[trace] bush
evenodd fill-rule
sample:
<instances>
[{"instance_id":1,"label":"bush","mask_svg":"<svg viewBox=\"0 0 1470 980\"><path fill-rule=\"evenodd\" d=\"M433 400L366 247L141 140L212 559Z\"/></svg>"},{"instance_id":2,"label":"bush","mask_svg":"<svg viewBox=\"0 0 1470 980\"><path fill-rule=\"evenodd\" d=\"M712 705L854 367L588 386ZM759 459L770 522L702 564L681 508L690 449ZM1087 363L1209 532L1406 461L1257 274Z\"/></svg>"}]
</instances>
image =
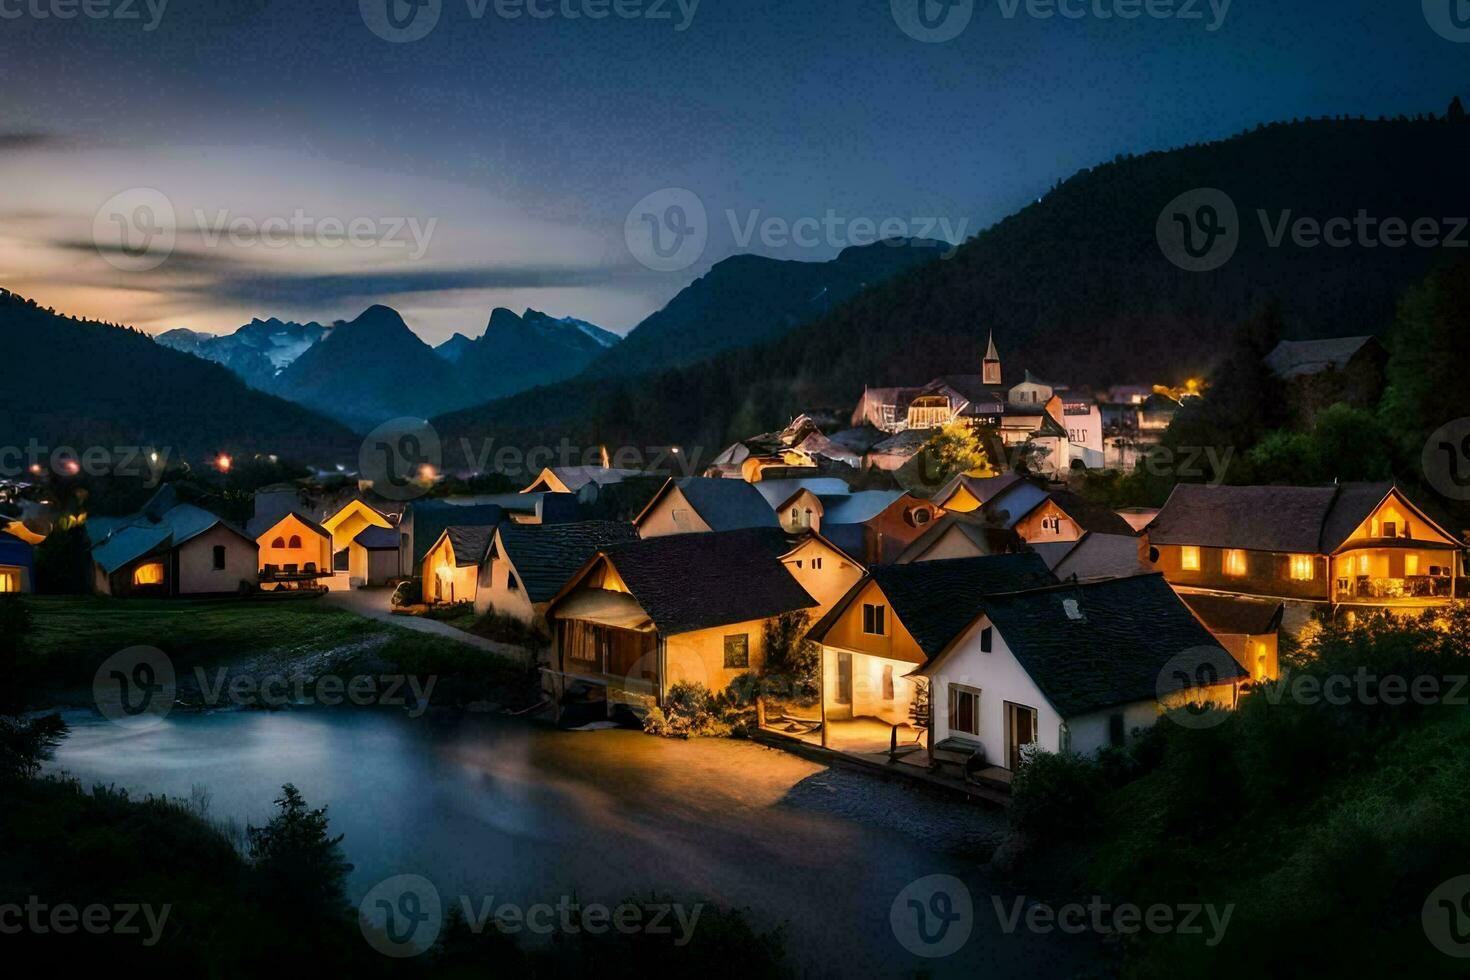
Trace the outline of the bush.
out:
<instances>
[{"instance_id":1,"label":"bush","mask_svg":"<svg viewBox=\"0 0 1470 980\"><path fill-rule=\"evenodd\" d=\"M1108 787L1101 766L1097 761L1071 753L1057 754L1037 752L1021 767L1012 784L1013 798L1010 814L1012 826L1041 843L1063 843L1079 838L1092 823L1083 816L1095 812Z\"/></svg>"},{"instance_id":2,"label":"bush","mask_svg":"<svg viewBox=\"0 0 1470 980\"><path fill-rule=\"evenodd\" d=\"M421 579L411 579L401 582L395 589L391 598L391 605L401 607L421 605L423 601Z\"/></svg>"},{"instance_id":3,"label":"bush","mask_svg":"<svg viewBox=\"0 0 1470 980\"><path fill-rule=\"evenodd\" d=\"M663 737L683 738L728 735L731 727L720 718L718 701L705 685L692 682L678 682L670 688L665 706L651 708L644 721L644 731Z\"/></svg>"}]
</instances>

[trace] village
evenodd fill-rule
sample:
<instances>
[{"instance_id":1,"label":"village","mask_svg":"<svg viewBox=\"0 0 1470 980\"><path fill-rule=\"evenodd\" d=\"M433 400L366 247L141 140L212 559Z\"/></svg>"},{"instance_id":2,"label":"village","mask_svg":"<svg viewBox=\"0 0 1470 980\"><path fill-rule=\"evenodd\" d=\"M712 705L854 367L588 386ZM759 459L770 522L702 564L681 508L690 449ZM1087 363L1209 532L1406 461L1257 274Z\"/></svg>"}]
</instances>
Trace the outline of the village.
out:
<instances>
[{"instance_id":1,"label":"village","mask_svg":"<svg viewBox=\"0 0 1470 980\"><path fill-rule=\"evenodd\" d=\"M310 479L257 489L249 521L238 526L166 483L134 515L86 518L95 594L117 598L319 600L386 620L479 623L500 649L537 671L541 717L567 727L638 726L655 733L698 734L711 704L739 704L754 714L745 733L767 745L834 759L1004 805L1013 779L1034 752L1094 755L1130 744L1172 711L1231 711L1246 689L1281 677L1279 647L1321 619L1414 615L1462 599L1466 538L1432 507L1391 482L1296 487L1179 483L1162 508L1106 507L1068 488L1078 472L1133 469L1145 463L1182 401L1209 393L1126 386L1100 392L1069 388L1005 369L993 336L979 374L946 376L912 388L867 388L849 416L817 411L723 449L698 476L663 476L608 465L545 467L517 493L435 496L432 476L413 494L381 494L367 478L328 494ZM1281 344L1268 361L1284 383L1331 374L1351 378L1381 370L1383 349L1370 338ZM35 550L52 520L24 484L10 488L23 513L0 532L0 592L31 592ZM963 470L934 483L928 449L938 433L988 432L998 466Z\"/></svg>"}]
</instances>

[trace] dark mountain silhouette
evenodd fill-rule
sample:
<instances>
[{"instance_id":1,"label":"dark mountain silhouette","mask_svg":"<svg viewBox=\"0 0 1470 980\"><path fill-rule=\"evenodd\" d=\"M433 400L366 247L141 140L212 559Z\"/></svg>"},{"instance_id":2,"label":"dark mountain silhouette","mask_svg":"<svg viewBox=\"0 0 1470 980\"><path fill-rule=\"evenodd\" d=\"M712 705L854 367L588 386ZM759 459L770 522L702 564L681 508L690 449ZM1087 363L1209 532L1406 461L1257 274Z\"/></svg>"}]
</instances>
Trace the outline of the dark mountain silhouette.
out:
<instances>
[{"instance_id":1,"label":"dark mountain silhouette","mask_svg":"<svg viewBox=\"0 0 1470 980\"><path fill-rule=\"evenodd\" d=\"M100 447L109 450L135 446L172 449L169 459L177 461L180 455L197 463L218 453L270 453L323 464L355 461L360 440L345 427L290 402L253 390L223 366L162 346L146 334L130 328L64 316L0 288L0 348L9 364L0 401L0 446L26 447L32 438L44 449Z\"/></svg>"},{"instance_id":2,"label":"dark mountain silhouette","mask_svg":"<svg viewBox=\"0 0 1470 980\"><path fill-rule=\"evenodd\" d=\"M464 356L467 351L473 347L474 341L463 334L456 332L451 339L435 347L434 351L440 357L453 364L457 364Z\"/></svg>"},{"instance_id":3,"label":"dark mountain silhouette","mask_svg":"<svg viewBox=\"0 0 1470 980\"><path fill-rule=\"evenodd\" d=\"M229 335L215 335L184 329L169 330L154 338L162 345L220 363L231 369L251 386L263 391L270 391L275 378L296 359L325 335L329 329L316 322L303 324L271 318L266 320L255 319Z\"/></svg>"},{"instance_id":4,"label":"dark mountain silhouette","mask_svg":"<svg viewBox=\"0 0 1470 980\"><path fill-rule=\"evenodd\" d=\"M847 248L834 260L823 262L780 260L758 255L739 255L724 259L674 297L664 308L649 316L591 367L591 375L631 375L691 364L721 352L769 340L827 312L867 287L930 260L954 246L936 241L895 239L866 246Z\"/></svg>"},{"instance_id":5,"label":"dark mountain silhouette","mask_svg":"<svg viewBox=\"0 0 1470 980\"><path fill-rule=\"evenodd\" d=\"M271 390L365 432L390 419L407 416L420 417L463 406L468 398L454 367L411 331L399 314L388 306L373 305L353 321L336 324L325 338L305 352L274 380Z\"/></svg>"},{"instance_id":6,"label":"dark mountain silhouette","mask_svg":"<svg viewBox=\"0 0 1470 980\"><path fill-rule=\"evenodd\" d=\"M1010 380L1021 367L1072 385L1172 381L1208 370L1234 325L1274 301L1291 340L1380 333L1388 328L1401 294L1453 250L1418 247L1300 245L1289 236L1274 245L1257 211L1273 231L1283 219L1386 218L1438 220L1443 234L1470 238L1451 218L1470 213L1470 189L1459 172L1470 153L1470 124L1424 116L1413 120L1319 120L1268 125L1230 139L1116 160L1068 178L1035 203L971 239L949 260L931 262L865 291L828 313L769 342L653 376L628 379L584 377L436 419L448 445L459 436L536 444L553 437L616 445L678 442L707 449L780 425L800 411L817 408L851 409L866 385L915 384L943 374L979 371L988 332L993 330ZM1201 187L1226 191L1239 213L1240 244L1232 259L1213 272L1186 272L1166 259L1155 231L1171 202ZM631 336L617 352L635 350Z\"/></svg>"},{"instance_id":7,"label":"dark mountain silhouette","mask_svg":"<svg viewBox=\"0 0 1470 980\"><path fill-rule=\"evenodd\" d=\"M462 350L457 362L463 384L477 395L476 401L508 395L574 376L618 344L617 335L587 322L570 318L557 319L528 308L522 317L507 309L498 308L492 312L484 334Z\"/></svg>"}]
</instances>

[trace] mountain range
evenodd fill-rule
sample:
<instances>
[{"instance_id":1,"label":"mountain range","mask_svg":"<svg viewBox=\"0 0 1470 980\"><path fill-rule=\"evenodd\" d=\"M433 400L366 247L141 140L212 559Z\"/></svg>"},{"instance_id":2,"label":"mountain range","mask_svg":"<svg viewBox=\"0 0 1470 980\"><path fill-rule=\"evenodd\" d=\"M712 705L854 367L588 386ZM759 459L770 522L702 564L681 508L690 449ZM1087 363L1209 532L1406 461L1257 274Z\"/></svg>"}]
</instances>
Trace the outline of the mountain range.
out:
<instances>
[{"instance_id":1,"label":"mountain range","mask_svg":"<svg viewBox=\"0 0 1470 980\"><path fill-rule=\"evenodd\" d=\"M171 330L158 335L155 339L162 345L222 364L240 376L246 383L259 390L270 391L276 377L297 358L329 332L329 328L315 322L304 324L271 319L265 320L255 319L231 334L220 336L184 329Z\"/></svg>"},{"instance_id":2,"label":"mountain range","mask_svg":"<svg viewBox=\"0 0 1470 980\"><path fill-rule=\"evenodd\" d=\"M217 454L272 453L326 465L336 462L355 463L361 439L348 429L297 404L254 390L224 366L166 347L142 332L125 327L64 316L0 288L0 344L9 364L0 405L0 446L27 447L33 441L46 453L68 446L80 455L97 448L108 454L109 466L138 464L132 447L170 450L166 460L174 464L182 457L198 463Z\"/></svg>"},{"instance_id":3,"label":"mountain range","mask_svg":"<svg viewBox=\"0 0 1470 980\"><path fill-rule=\"evenodd\" d=\"M867 385L921 384L942 374L977 373L993 330L1009 380L1024 370L1071 386L1178 382L1210 370L1235 326L1269 304L1277 307L1289 339L1376 334L1388 329L1401 296L1454 248L1416 247L1402 235L1398 246L1334 234L1332 243L1309 232L1365 214L1373 221L1431 222L1446 239L1470 237L1452 216L1470 214L1470 190L1458 172L1470 152L1470 126L1460 117L1387 120L1323 119L1265 125L1228 139L1136 156L1121 156L1062 181L1037 201L965 242L951 258L913 267L770 339L653 376L585 376L435 419L447 445L461 437L533 445L554 437L612 445L681 444L714 452L735 438L779 427L799 412L815 409L851 410ZM1159 236L1173 214L1200 215L1186 206L1203 188L1224 192L1236 214L1234 254L1213 271L1188 271L1168 259Z\"/></svg>"}]
</instances>

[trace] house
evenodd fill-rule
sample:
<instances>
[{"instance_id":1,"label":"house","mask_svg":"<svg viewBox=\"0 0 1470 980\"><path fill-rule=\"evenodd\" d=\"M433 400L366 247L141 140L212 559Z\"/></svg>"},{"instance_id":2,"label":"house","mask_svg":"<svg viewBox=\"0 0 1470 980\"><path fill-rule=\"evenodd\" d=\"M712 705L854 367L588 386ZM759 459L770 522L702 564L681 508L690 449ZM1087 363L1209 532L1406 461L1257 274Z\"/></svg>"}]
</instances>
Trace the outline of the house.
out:
<instances>
[{"instance_id":1,"label":"house","mask_svg":"<svg viewBox=\"0 0 1470 980\"><path fill-rule=\"evenodd\" d=\"M775 553L790 574L816 602L810 613L813 622L822 617L836 602L842 598L865 573L865 563L859 558L853 556L816 531L805 531L793 535L787 534L783 542L772 538Z\"/></svg>"},{"instance_id":2,"label":"house","mask_svg":"<svg viewBox=\"0 0 1470 980\"><path fill-rule=\"evenodd\" d=\"M497 529L497 525L452 525L443 529L427 551L421 567L422 595L425 604L434 605L476 602L480 577L479 570L487 555Z\"/></svg>"},{"instance_id":3,"label":"house","mask_svg":"<svg viewBox=\"0 0 1470 980\"><path fill-rule=\"evenodd\" d=\"M343 504L320 522L322 528L331 536L333 560L331 567L337 572L350 572L350 546L366 528L392 529L395 525L388 515L375 508L359 497L354 497Z\"/></svg>"},{"instance_id":4,"label":"house","mask_svg":"<svg viewBox=\"0 0 1470 980\"><path fill-rule=\"evenodd\" d=\"M348 571L350 581L358 587L377 587L386 585L399 576L399 534L396 528L386 528L371 526L361 531L348 547L349 560Z\"/></svg>"},{"instance_id":5,"label":"house","mask_svg":"<svg viewBox=\"0 0 1470 980\"><path fill-rule=\"evenodd\" d=\"M34 591L34 546L32 542L12 531L12 527L24 531L24 525L14 521L0 531L0 594L30 593Z\"/></svg>"},{"instance_id":6,"label":"house","mask_svg":"<svg viewBox=\"0 0 1470 980\"><path fill-rule=\"evenodd\" d=\"M864 720L888 726L908 724L916 690L910 674L936 654L976 616L977 603L982 596L1050 585L1057 581L1034 554L1016 554L874 567L839 600L813 628L809 637L822 646L822 745L841 747L849 729L861 732Z\"/></svg>"},{"instance_id":7,"label":"house","mask_svg":"<svg viewBox=\"0 0 1470 980\"><path fill-rule=\"evenodd\" d=\"M169 596L231 594L256 587L258 580L258 545L245 532L197 505L182 502L171 485L164 485L139 513L120 519L94 519L88 523L97 592L117 596L154 595Z\"/></svg>"},{"instance_id":8,"label":"house","mask_svg":"<svg viewBox=\"0 0 1470 980\"><path fill-rule=\"evenodd\" d=\"M1045 491L1039 498L1021 492L1018 487L996 499L987 508L1002 525L1012 528L1027 542L1033 544L1048 542L1076 542L1089 533L1137 540L1132 527L1114 511L1102 505L1093 503L1070 491L1062 490Z\"/></svg>"},{"instance_id":9,"label":"house","mask_svg":"<svg viewBox=\"0 0 1470 980\"><path fill-rule=\"evenodd\" d=\"M1147 539L1131 535L1110 534L1085 531L1075 540L1031 543L1030 547L1040 556L1059 579L1084 582L1146 574L1154 571L1150 562Z\"/></svg>"},{"instance_id":10,"label":"house","mask_svg":"<svg viewBox=\"0 0 1470 980\"><path fill-rule=\"evenodd\" d=\"M596 554L604 549L638 540L637 528L627 522L592 521L561 524L525 525L503 523L497 528L480 568L475 610L480 616L491 612L510 617L528 625L545 626L545 607L579 569Z\"/></svg>"},{"instance_id":11,"label":"house","mask_svg":"<svg viewBox=\"0 0 1470 980\"><path fill-rule=\"evenodd\" d=\"M819 529L823 511L820 497L842 497L851 493L848 483L840 479L828 477L766 479L753 485L774 511L781 526L792 534L808 529Z\"/></svg>"},{"instance_id":12,"label":"house","mask_svg":"<svg viewBox=\"0 0 1470 980\"><path fill-rule=\"evenodd\" d=\"M525 493L545 492L577 495L590 485L594 488L620 483L625 479L641 475L642 471L598 466L544 467L534 481L520 492Z\"/></svg>"},{"instance_id":13,"label":"house","mask_svg":"<svg viewBox=\"0 0 1470 980\"><path fill-rule=\"evenodd\" d=\"M410 577L419 575L427 553L447 527L454 525L492 527L504 520L528 524L561 523L580 519L578 501L574 495L536 491L517 494L501 494L451 498L416 500L406 505L398 525L400 536L400 576Z\"/></svg>"},{"instance_id":14,"label":"house","mask_svg":"<svg viewBox=\"0 0 1470 980\"><path fill-rule=\"evenodd\" d=\"M582 699L642 709L664 703L671 686L680 682L697 682L718 693L737 676L759 670L763 660L763 634L766 624L786 613L809 611L817 604L776 556L781 530L772 527L658 536L603 549L583 565L548 604L546 615L553 638L547 677L560 704Z\"/></svg>"},{"instance_id":15,"label":"house","mask_svg":"<svg viewBox=\"0 0 1470 980\"><path fill-rule=\"evenodd\" d=\"M1199 593L1184 593L1179 596L1215 638L1257 682L1279 679L1279 636L1285 607L1281 601L1222 596Z\"/></svg>"},{"instance_id":16,"label":"house","mask_svg":"<svg viewBox=\"0 0 1470 980\"><path fill-rule=\"evenodd\" d=\"M1294 633L1315 608L1412 612L1448 603L1457 593L1465 545L1393 483L1349 483L1320 487L1178 485L1148 531L1153 563L1178 591L1282 599L1286 606L1286 628Z\"/></svg>"},{"instance_id":17,"label":"house","mask_svg":"<svg viewBox=\"0 0 1470 980\"><path fill-rule=\"evenodd\" d=\"M982 514L949 512L937 519L896 558L897 564L979 557L989 555L1013 553L1021 550L1021 540L1014 530L992 525Z\"/></svg>"},{"instance_id":18,"label":"house","mask_svg":"<svg viewBox=\"0 0 1470 980\"><path fill-rule=\"evenodd\" d=\"M932 713L933 756L973 768L984 765L1015 773L1031 748L1090 756L1105 748L1126 746L1135 730L1150 728L1166 710L1197 702L1233 710L1246 671L1219 645L1158 574L1083 584L1067 584L1011 594L978 596L966 603L971 620L955 631L949 625L931 630L931 624L952 622L953 613L920 615L911 627L927 638L926 659L911 676L927 683Z\"/></svg>"},{"instance_id":19,"label":"house","mask_svg":"<svg viewBox=\"0 0 1470 980\"><path fill-rule=\"evenodd\" d=\"M779 526L775 513L755 486L743 480L702 477L669 478L634 521L643 539L661 536Z\"/></svg>"},{"instance_id":20,"label":"house","mask_svg":"<svg viewBox=\"0 0 1470 980\"><path fill-rule=\"evenodd\" d=\"M869 565L893 562L944 513L935 504L904 491L863 491L839 496L819 496L821 511L815 527L823 536L843 550Z\"/></svg>"},{"instance_id":21,"label":"house","mask_svg":"<svg viewBox=\"0 0 1470 980\"><path fill-rule=\"evenodd\" d=\"M821 431L814 419L804 414L793 420L786 428L778 432L769 432L738 441L720 452L712 461L705 474L712 477L737 478L752 483L760 482L768 470L815 470L818 466L816 455L805 446L813 436L821 436ZM826 449L826 444L824 438L811 444L812 449Z\"/></svg>"},{"instance_id":22,"label":"house","mask_svg":"<svg viewBox=\"0 0 1470 980\"><path fill-rule=\"evenodd\" d=\"M271 590L289 587L315 587L323 580L330 580L333 575L333 537L323 526L294 511L287 513L254 537L257 545L260 580L264 588Z\"/></svg>"},{"instance_id":23,"label":"house","mask_svg":"<svg viewBox=\"0 0 1470 980\"><path fill-rule=\"evenodd\" d=\"M1333 404L1344 403L1361 408L1369 408L1376 404L1385 386L1388 352L1380 342L1369 336L1307 341L1282 341L1265 359L1266 366L1283 385L1290 414L1299 428L1309 429L1320 411Z\"/></svg>"},{"instance_id":24,"label":"house","mask_svg":"<svg viewBox=\"0 0 1470 980\"><path fill-rule=\"evenodd\" d=\"M997 496L1019 483L1027 482L1027 478L1016 472L1008 472L991 477L979 477L962 474L957 475L944 484L932 499L938 505L947 511L966 513L977 510Z\"/></svg>"}]
</instances>

